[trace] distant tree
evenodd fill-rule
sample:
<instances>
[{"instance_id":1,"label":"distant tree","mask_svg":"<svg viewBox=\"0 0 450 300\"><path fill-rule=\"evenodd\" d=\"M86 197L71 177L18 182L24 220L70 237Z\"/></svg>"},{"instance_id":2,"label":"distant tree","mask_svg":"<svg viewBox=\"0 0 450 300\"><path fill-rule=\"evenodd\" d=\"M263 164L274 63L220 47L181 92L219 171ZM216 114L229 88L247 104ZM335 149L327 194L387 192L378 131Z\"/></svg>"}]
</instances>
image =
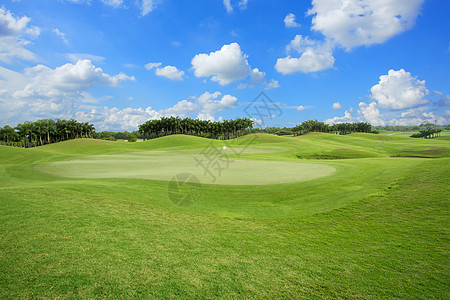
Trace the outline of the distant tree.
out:
<instances>
[{"instance_id":1,"label":"distant tree","mask_svg":"<svg viewBox=\"0 0 450 300\"><path fill-rule=\"evenodd\" d=\"M137 141L137 137L132 133L130 133L128 137L128 142L135 142Z\"/></svg>"},{"instance_id":2,"label":"distant tree","mask_svg":"<svg viewBox=\"0 0 450 300\"><path fill-rule=\"evenodd\" d=\"M26 121L27 122L17 124L15 128L13 128L8 125L0 129L0 143L12 146L29 147L39 146L70 139L85 137L91 137L95 130L94 125L87 123L80 123L73 119L69 120L69 121L57 119L55 121L51 119L42 119L34 122Z\"/></svg>"}]
</instances>

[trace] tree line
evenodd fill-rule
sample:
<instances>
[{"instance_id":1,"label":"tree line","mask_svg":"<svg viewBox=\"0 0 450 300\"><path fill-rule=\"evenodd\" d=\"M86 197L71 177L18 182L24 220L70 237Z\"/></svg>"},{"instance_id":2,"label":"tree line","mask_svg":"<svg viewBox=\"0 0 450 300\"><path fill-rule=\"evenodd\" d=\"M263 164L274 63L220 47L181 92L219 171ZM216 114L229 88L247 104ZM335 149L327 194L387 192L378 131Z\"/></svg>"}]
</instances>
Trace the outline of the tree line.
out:
<instances>
[{"instance_id":1,"label":"tree line","mask_svg":"<svg viewBox=\"0 0 450 300\"><path fill-rule=\"evenodd\" d=\"M279 135L296 135L294 136L303 135L312 132L321 132L328 133L339 134L343 135L355 132L372 133L378 133L378 131L373 129L372 125L366 122L350 123L341 123L330 125L320 121L316 120L308 120L301 123L293 127L276 127L256 128L252 129L253 133L261 132L274 134Z\"/></svg>"},{"instance_id":2,"label":"tree line","mask_svg":"<svg viewBox=\"0 0 450 300\"><path fill-rule=\"evenodd\" d=\"M416 138L422 138L429 139L434 138L440 136L440 134L442 131L442 129L433 124L426 122L428 123L422 123L419 128L419 133L412 134L411 137Z\"/></svg>"},{"instance_id":3,"label":"tree line","mask_svg":"<svg viewBox=\"0 0 450 300\"><path fill-rule=\"evenodd\" d=\"M19 147L33 147L78 138L92 138L95 129L94 125L88 122L82 123L73 119L67 120L55 119L57 120L47 119L42 119L34 122L26 121L27 122L17 124L14 128L7 125L0 129L0 144Z\"/></svg>"},{"instance_id":4,"label":"tree line","mask_svg":"<svg viewBox=\"0 0 450 300\"><path fill-rule=\"evenodd\" d=\"M301 123L293 127L277 127L255 128L252 129L252 133L256 133L260 132L273 134L280 135L301 135L306 134L312 132L320 132L338 134L342 135L351 133L355 132L374 133L378 133L378 131L373 129L372 125L366 122L352 123L341 123L330 125L320 121L316 120L308 120Z\"/></svg>"},{"instance_id":5,"label":"tree line","mask_svg":"<svg viewBox=\"0 0 450 300\"><path fill-rule=\"evenodd\" d=\"M328 133L339 134L343 135L356 132L371 133L378 133L372 130L372 125L366 122L350 123L340 123L331 125L315 120L308 120L296 126L291 130L298 135L302 135L311 132L321 132Z\"/></svg>"},{"instance_id":6,"label":"tree line","mask_svg":"<svg viewBox=\"0 0 450 300\"><path fill-rule=\"evenodd\" d=\"M98 139L113 141L120 140L125 140L129 142L136 142L138 138L143 140L144 136L137 131L130 132L126 131L120 132L106 131L102 131L100 132L96 132L93 134L93 138Z\"/></svg>"},{"instance_id":7,"label":"tree line","mask_svg":"<svg viewBox=\"0 0 450 300\"><path fill-rule=\"evenodd\" d=\"M161 119L148 121L143 124L139 125L139 132L145 136L145 139L155 138L175 134L184 134L216 139L229 139L238 137L249 133L253 126L253 121L247 118L239 118L234 120L214 121L186 118L182 119L178 117L162 117Z\"/></svg>"},{"instance_id":8,"label":"tree line","mask_svg":"<svg viewBox=\"0 0 450 300\"><path fill-rule=\"evenodd\" d=\"M436 125L429 123L424 123L419 126L396 126L374 127L369 123L365 122L351 123L340 123L331 125L315 120L307 120L293 127L277 127L253 128L253 121L247 118L239 118L235 120L226 120L217 122L187 118L173 117L164 117L157 120L149 120L143 124L139 125L139 130L131 132L113 132L109 131L95 132L95 126L87 122L83 123L75 120L46 119L29 122L20 123L14 128L7 125L0 129L0 144L21 147L32 147L78 138L94 138L108 140L124 139L133 142L138 139L150 139L173 134L184 134L216 139L232 139L250 133L262 132L280 135L301 135L313 132L320 132L338 134L347 134L355 132L378 133L376 129L403 130L414 128L420 132L410 136L416 138L433 138L439 136L443 129L449 129L449 125Z\"/></svg>"},{"instance_id":9,"label":"tree line","mask_svg":"<svg viewBox=\"0 0 450 300\"><path fill-rule=\"evenodd\" d=\"M419 125L407 126L400 125L392 126L393 125L379 126L374 126L377 130L394 131L402 132L423 130L423 124ZM445 125L436 125L436 124L432 126L436 129L446 130L450 130L450 126L449 124Z\"/></svg>"}]
</instances>

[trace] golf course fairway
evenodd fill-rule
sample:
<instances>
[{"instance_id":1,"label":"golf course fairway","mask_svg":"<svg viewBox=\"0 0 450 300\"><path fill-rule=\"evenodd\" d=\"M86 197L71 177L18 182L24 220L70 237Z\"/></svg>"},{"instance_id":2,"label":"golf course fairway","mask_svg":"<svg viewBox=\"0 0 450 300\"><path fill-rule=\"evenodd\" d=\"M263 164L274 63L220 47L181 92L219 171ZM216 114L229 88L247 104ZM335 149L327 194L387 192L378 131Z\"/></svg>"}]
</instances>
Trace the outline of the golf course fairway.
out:
<instances>
[{"instance_id":1,"label":"golf course fairway","mask_svg":"<svg viewBox=\"0 0 450 300\"><path fill-rule=\"evenodd\" d=\"M450 227L449 212L450 140L444 131L441 137L433 139L413 139L405 135L355 133L346 135L312 134L297 137L254 134L227 141L222 141L182 135L174 135L136 143L116 142L83 138L28 149L0 146L0 298L207 298L269 299L288 298L322 299L351 298L450 299L450 263Z\"/></svg>"}]
</instances>

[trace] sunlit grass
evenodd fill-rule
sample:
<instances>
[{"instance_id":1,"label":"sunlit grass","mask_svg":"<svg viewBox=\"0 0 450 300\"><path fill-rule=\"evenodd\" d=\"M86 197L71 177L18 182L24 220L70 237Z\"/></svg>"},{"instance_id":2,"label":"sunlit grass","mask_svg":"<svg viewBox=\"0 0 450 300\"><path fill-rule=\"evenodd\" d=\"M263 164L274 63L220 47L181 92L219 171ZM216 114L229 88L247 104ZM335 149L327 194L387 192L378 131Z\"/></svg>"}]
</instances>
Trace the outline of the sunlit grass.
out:
<instances>
[{"instance_id":1,"label":"sunlit grass","mask_svg":"<svg viewBox=\"0 0 450 300\"><path fill-rule=\"evenodd\" d=\"M168 181L118 178L66 178L38 171L39 165L92 155L124 155L141 151L178 151L197 154L212 141L195 137L177 136L137 143L127 143L92 140L76 140L30 149L0 147L0 297L5 298L79 297L83 298L164 297L315 298L448 298L449 207L449 141L443 139L425 140L383 135L353 134L346 136L316 134L298 137L279 137L259 134L247 152L232 158L238 160L273 161L330 165L337 169L332 176L301 182L260 186L203 184L193 206L176 206L167 196ZM243 147L252 136L246 136L233 142ZM438 159L390 157L410 154ZM258 147L279 149L283 151L255 151ZM214 147L223 147L223 141L213 141ZM332 153L334 157L319 157L325 153ZM350 154L348 158L337 155L342 152ZM201 172L193 164L192 173Z\"/></svg>"}]
</instances>

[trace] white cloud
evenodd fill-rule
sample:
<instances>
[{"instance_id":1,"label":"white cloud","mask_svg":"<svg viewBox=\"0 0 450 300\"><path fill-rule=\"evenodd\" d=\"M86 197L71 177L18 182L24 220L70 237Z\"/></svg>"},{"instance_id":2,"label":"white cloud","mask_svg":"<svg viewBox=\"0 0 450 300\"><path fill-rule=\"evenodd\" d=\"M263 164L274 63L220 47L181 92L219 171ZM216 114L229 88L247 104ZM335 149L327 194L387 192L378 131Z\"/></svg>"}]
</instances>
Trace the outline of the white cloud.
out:
<instances>
[{"instance_id":1,"label":"white cloud","mask_svg":"<svg viewBox=\"0 0 450 300\"><path fill-rule=\"evenodd\" d=\"M60 67L53 69L47 67L43 65L38 65L34 67L26 69L25 74L28 78L29 82L22 91L18 91L14 93L15 97L23 98L24 97L62 97L72 93L76 93L80 91L88 89L97 84L112 86L119 86L120 82L126 80L135 80L135 78L122 73L112 76L104 73L102 69L94 66L90 60L80 60L75 64L68 63Z\"/></svg>"},{"instance_id":2,"label":"white cloud","mask_svg":"<svg viewBox=\"0 0 450 300\"><path fill-rule=\"evenodd\" d=\"M302 37L301 35L297 35L286 48L288 53L294 51L299 53L301 57L291 57L290 55L284 58L279 58L275 66L277 71L285 75L299 72L306 73L322 71L333 67L335 60L332 54L332 50L329 44L311 40L307 37Z\"/></svg>"},{"instance_id":3,"label":"white cloud","mask_svg":"<svg viewBox=\"0 0 450 300\"><path fill-rule=\"evenodd\" d=\"M142 0L141 5L141 14L142 16L146 16L149 13L153 11L156 7L157 1L153 0Z\"/></svg>"},{"instance_id":4,"label":"white cloud","mask_svg":"<svg viewBox=\"0 0 450 300\"><path fill-rule=\"evenodd\" d=\"M340 103L341 102L336 102L332 104L332 109L337 110L341 109L342 107Z\"/></svg>"},{"instance_id":5,"label":"white cloud","mask_svg":"<svg viewBox=\"0 0 450 300\"><path fill-rule=\"evenodd\" d=\"M323 42L312 41L299 35L286 47L288 51L295 50L300 53L300 57L288 57L278 59L275 67L281 74L290 74L298 72L306 73L324 70L333 67L334 63L333 51L337 46L341 46L348 50L357 46L377 44L383 43L392 37L413 27L421 6L424 0L400 0L396 1L382 0L312 0L313 7L306 13L313 16L311 29L322 33L325 38ZM286 26L296 21L289 13L285 19Z\"/></svg>"},{"instance_id":6,"label":"white cloud","mask_svg":"<svg viewBox=\"0 0 450 300\"><path fill-rule=\"evenodd\" d=\"M138 126L150 119L159 119L162 115L157 111L148 106L146 109L138 108L127 108L121 109L114 107L112 108L104 107L102 108L96 108L86 111L79 111L75 113L76 119L81 122L90 122L94 124L97 131L110 130L137 130Z\"/></svg>"},{"instance_id":7,"label":"white cloud","mask_svg":"<svg viewBox=\"0 0 450 300\"><path fill-rule=\"evenodd\" d=\"M250 83L254 83L257 84L262 83L265 79L265 72L260 72L258 68L255 68L251 71L250 76Z\"/></svg>"},{"instance_id":8,"label":"white cloud","mask_svg":"<svg viewBox=\"0 0 450 300\"><path fill-rule=\"evenodd\" d=\"M327 124L336 124L341 123L354 122L354 119L351 114L352 110L346 110L343 117L336 117L323 121Z\"/></svg>"},{"instance_id":9,"label":"white cloud","mask_svg":"<svg viewBox=\"0 0 450 300\"><path fill-rule=\"evenodd\" d=\"M161 68L159 67L163 64L159 62L155 63L149 63L144 66L148 70L155 68L155 74L158 76L164 77L173 80L183 80L185 75L184 71L178 70L176 67L172 66L166 66Z\"/></svg>"},{"instance_id":10,"label":"white cloud","mask_svg":"<svg viewBox=\"0 0 450 300\"><path fill-rule=\"evenodd\" d=\"M178 102L172 107L158 111L149 107L145 109L141 108L123 108L125 109L102 107L91 107L86 110L76 111L75 116L80 122L90 122L95 124L97 130L136 130L139 124L142 124L150 119L159 119L164 116L177 116L184 117L188 115L197 114L199 119L208 120L215 120L214 114L236 106L237 98L230 95L225 95L220 98L221 92L210 93L206 92L198 97L190 97L194 101L183 100ZM221 120L220 116L218 119Z\"/></svg>"},{"instance_id":11,"label":"white cloud","mask_svg":"<svg viewBox=\"0 0 450 300\"><path fill-rule=\"evenodd\" d=\"M87 60L81 60L74 64L69 63L54 69L49 68L43 65L38 65L34 67L25 69L24 75L4 68L0 68L0 90L2 90L0 97L0 119L10 122L22 122L26 120L33 120L39 118L52 118L56 117L63 118L69 118L74 116L74 112L79 109L81 104L87 102L94 103L98 101L88 93L89 88L100 85L113 86L118 86L122 81L135 79L122 73L112 76L103 72L103 70L92 65L91 61Z\"/></svg>"},{"instance_id":12,"label":"white cloud","mask_svg":"<svg viewBox=\"0 0 450 300\"><path fill-rule=\"evenodd\" d=\"M293 28L300 27L300 23L299 25L295 20L296 16L292 13L288 13L284 20L284 22L286 27L289 28Z\"/></svg>"},{"instance_id":13,"label":"white cloud","mask_svg":"<svg viewBox=\"0 0 450 300\"><path fill-rule=\"evenodd\" d=\"M278 59L275 67L277 71L285 75L299 72L304 73L316 72L324 70L331 68L334 64L334 58L332 55L331 51L322 52L312 48L308 48L299 58L294 58L290 56L283 58Z\"/></svg>"},{"instance_id":14,"label":"white cloud","mask_svg":"<svg viewBox=\"0 0 450 300\"><path fill-rule=\"evenodd\" d=\"M162 68L157 68L155 72L156 75L168 78L168 79L177 80L183 80L184 72L177 69L176 67L172 66L166 66Z\"/></svg>"},{"instance_id":15,"label":"white cloud","mask_svg":"<svg viewBox=\"0 0 450 300\"><path fill-rule=\"evenodd\" d=\"M426 112L427 107L412 108L405 111L392 111L382 112L375 101L370 103L360 102L357 113L357 117L351 117L352 110L346 111L344 117L335 117L324 121L329 124L348 122L368 122L375 126L380 125L384 126L387 125L399 125L404 126L419 125L424 122L436 123L441 125L448 124L449 120L445 117L445 113L442 115L435 114L434 112Z\"/></svg>"},{"instance_id":16,"label":"white cloud","mask_svg":"<svg viewBox=\"0 0 450 300\"><path fill-rule=\"evenodd\" d=\"M240 46L236 42L229 45L225 45L219 50L215 52L211 52L210 54L197 54L191 61L194 71L196 77L211 77L212 81L217 81L221 85L226 85L243 78L247 77L251 73L251 68L247 60L247 56L241 50Z\"/></svg>"},{"instance_id":17,"label":"white cloud","mask_svg":"<svg viewBox=\"0 0 450 300\"><path fill-rule=\"evenodd\" d=\"M241 10L243 10L247 9L248 0L241 0L238 4L238 5Z\"/></svg>"},{"instance_id":18,"label":"white cloud","mask_svg":"<svg viewBox=\"0 0 450 300\"><path fill-rule=\"evenodd\" d=\"M361 116L360 119L370 123L373 125L385 125L385 121L383 119L383 115L381 114L376 102L372 102L369 104L360 101L359 106L358 112Z\"/></svg>"},{"instance_id":19,"label":"white cloud","mask_svg":"<svg viewBox=\"0 0 450 300\"><path fill-rule=\"evenodd\" d=\"M273 79L269 80L266 84L265 88L266 90L273 89L281 87L280 86L279 82L276 80Z\"/></svg>"},{"instance_id":20,"label":"white cloud","mask_svg":"<svg viewBox=\"0 0 450 300\"><path fill-rule=\"evenodd\" d=\"M156 62L158 63L149 63L144 66L147 70L151 70L151 69L160 67L163 64L160 62Z\"/></svg>"},{"instance_id":21,"label":"white cloud","mask_svg":"<svg viewBox=\"0 0 450 300\"><path fill-rule=\"evenodd\" d=\"M166 109L159 111L166 116L177 116L184 117L192 113L196 113L200 111L201 107L196 103L185 100L182 100L176 104L173 107Z\"/></svg>"},{"instance_id":22,"label":"white cloud","mask_svg":"<svg viewBox=\"0 0 450 300\"><path fill-rule=\"evenodd\" d=\"M225 8L228 13L234 12L233 11L233 9L231 5L231 0L223 0L223 3Z\"/></svg>"},{"instance_id":23,"label":"white cloud","mask_svg":"<svg viewBox=\"0 0 450 300\"><path fill-rule=\"evenodd\" d=\"M437 115L436 115L432 112L428 113L424 112L420 114L406 115L398 119L393 119L389 121L389 125L393 125L408 126L419 125L426 122L432 123L434 124L435 123L439 125L445 125L449 124L449 119L443 116Z\"/></svg>"},{"instance_id":24,"label":"white cloud","mask_svg":"<svg viewBox=\"0 0 450 300\"><path fill-rule=\"evenodd\" d=\"M33 61L37 59L35 54L24 47L32 43L24 36L34 38L40 35L40 28L33 26L29 27L28 23L32 20L25 16L21 17L17 17L12 13L3 7L0 7L0 61L2 62L9 63L16 58L24 60Z\"/></svg>"},{"instance_id":25,"label":"white cloud","mask_svg":"<svg viewBox=\"0 0 450 300\"><path fill-rule=\"evenodd\" d=\"M207 120L214 120L214 114L223 111L223 110L233 108L237 103L237 98L233 96L229 95L225 95L219 100L217 100L221 94L220 92L216 92L212 94L208 92L206 92L196 99L197 100L202 109L198 115L198 119Z\"/></svg>"},{"instance_id":26,"label":"white cloud","mask_svg":"<svg viewBox=\"0 0 450 300\"><path fill-rule=\"evenodd\" d=\"M302 105L301 105L297 107L297 111L302 111L306 110L306 107Z\"/></svg>"},{"instance_id":27,"label":"white cloud","mask_svg":"<svg viewBox=\"0 0 450 300\"><path fill-rule=\"evenodd\" d=\"M122 3L123 5L123 0L102 0L102 2L106 5L111 6L115 8L121 7Z\"/></svg>"},{"instance_id":28,"label":"white cloud","mask_svg":"<svg viewBox=\"0 0 450 300\"><path fill-rule=\"evenodd\" d=\"M53 32L62 40L64 44L69 45L69 42L66 37L65 33L61 32L59 29L55 28L54 30L53 28Z\"/></svg>"},{"instance_id":29,"label":"white cloud","mask_svg":"<svg viewBox=\"0 0 450 300\"><path fill-rule=\"evenodd\" d=\"M286 46L286 52L289 53L294 52L294 51L300 54L309 48L317 48L322 45L321 44L321 43L317 41L311 40L307 37L303 37L302 35L296 35L292 41Z\"/></svg>"},{"instance_id":30,"label":"white cloud","mask_svg":"<svg viewBox=\"0 0 450 300\"><path fill-rule=\"evenodd\" d=\"M313 15L312 25L312 29L320 32L328 39L348 49L358 46L384 43L388 39L413 27L417 17L420 12L420 8L424 0L406 0L400 1L378 0L363 1L357 0L312 0L313 7L308 11L308 15Z\"/></svg>"},{"instance_id":31,"label":"white cloud","mask_svg":"<svg viewBox=\"0 0 450 300\"><path fill-rule=\"evenodd\" d=\"M223 0L223 4L227 12L228 13L232 13L234 11L233 7L231 3L231 0ZM238 2L237 6L238 6L240 10L244 10L247 9L248 0L242 0Z\"/></svg>"},{"instance_id":32,"label":"white cloud","mask_svg":"<svg viewBox=\"0 0 450 300\"><path fill-rule=\"evenodd\" d=\"M3 7L0 7L0 36L10 36L17 35L24 31L26 28L31 19L25 16L21 17L21 18L14 16L11 12L7 10Z\"/></svg>"},{"instance_id":33,"label":"white cloud","mask_svg":"<svg viewBox=\"0 0 450 300\"><path fill-rule=\"evenodd\" d=\"M411 118L418 117L422 116L423 112L426 108L427 107L420 107L416 108L413 108L401 113L401 118Z\"/></svg>"},{"instance_id":34,"label":"white cloud","mask_svg":"<svg viewBox=\"0 0 450 300\"><path fill-rule=\"evenodd\" d=\"M421 81L415 78L408 72L402 69L398 70L400 71L389 70L388 75L381 75L379 83L371 88L372 93L371 97L376 100L381 108L392 109L404 109L427 104L431 102L424 97L429 94L429 92L425 85L425 81Z\"/></svg>"},{"instance_id":35,"label":"white cloud","mask_svg":"<svg viewBox=\"0 0 450 300\"><path fill-rule=\"evenodd\" d=\"M34 53L24 48L31 43L25 40L18 40L14 37L0 37L0 61L5 63L9 63L15 59L19 59L29 61L36 61L37 57Z\"/></svg>"}]
</instances>

